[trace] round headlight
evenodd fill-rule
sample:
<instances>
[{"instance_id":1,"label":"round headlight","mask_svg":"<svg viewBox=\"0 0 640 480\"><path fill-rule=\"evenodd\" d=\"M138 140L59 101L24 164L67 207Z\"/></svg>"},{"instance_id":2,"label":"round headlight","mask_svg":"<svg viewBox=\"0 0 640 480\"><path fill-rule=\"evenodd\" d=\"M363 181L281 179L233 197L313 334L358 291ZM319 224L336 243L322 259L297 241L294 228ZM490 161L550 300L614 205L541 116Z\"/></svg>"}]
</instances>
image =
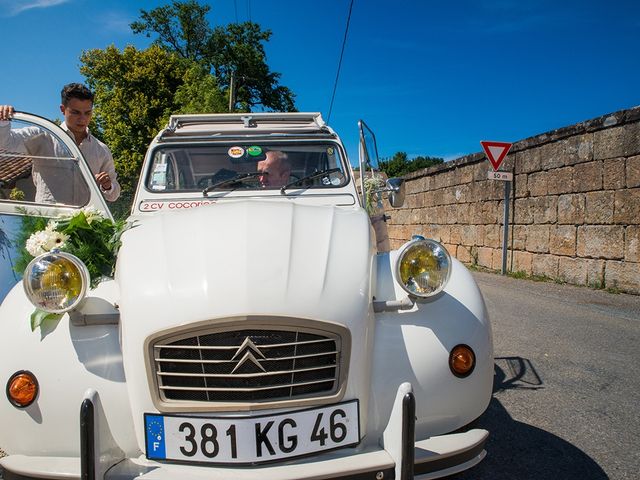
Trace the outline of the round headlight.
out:
<instances>
[{"instance_id":1,"label":"round headlight","mask_svg":"<svg viewBox=\"0 0 640 480\"><path fill-rule=\"evenodd\" d=\"M436 241L428 239L419 239L411 242L405 246L398 256L396 274L398 281L402 288L410 294L420 297L429 297L437 294L443 290L449 280L451 269L451 257L443 245Z\"/></svg>"},{"instance_id":2,"label":"round headlight","mask_svg":"<svg viewBox=\"0 0 640 480\"><path fill-rule=\"evenodd\" d=\"M84 299L89 281L89 273L83 262L71 254L59 252L55 253L46 253L33 259L26 268L23 280L23 285L27 296L36 308L52 313L64 313L76 307Z\"/></svg>"}]
</instances>

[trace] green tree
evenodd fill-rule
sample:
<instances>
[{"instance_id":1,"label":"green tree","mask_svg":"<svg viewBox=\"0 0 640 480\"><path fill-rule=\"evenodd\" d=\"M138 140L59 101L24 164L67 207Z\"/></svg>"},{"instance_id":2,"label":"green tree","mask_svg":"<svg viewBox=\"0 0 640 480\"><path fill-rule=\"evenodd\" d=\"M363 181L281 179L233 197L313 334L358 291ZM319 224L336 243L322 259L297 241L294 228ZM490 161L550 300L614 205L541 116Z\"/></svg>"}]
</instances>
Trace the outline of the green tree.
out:
<instances>
[{"instance_id":1,"label":"green tree","mask_svg":"<svg viewBox=\"0 0 640 480\"><path fill-rule=\"evenodd\" d=\"M271 71L266 61L264 43L269 41L272 34L271 30L262 30L258 23L248 22L211 28L206 18L211 8L192 0L183 2L174 0L171 4L153 9L149 11L141 10L141 19L131 24L133 32L155 37L154 43L182 58L200 63L208 69L216 78L218 85L226 94L226 100L233 93L232 105L240 111L249 111L255 107L280 111L295 111L294 94L290 89L279 84L280 74ZM233 91L229 91L233 82Z\"/></svg>"},{"instance_id":2,"label":"green tree","mask_svg":"<svg viewBox=\"0 0 640 480\"><path fill-rule=\"evenodd\" d=\"M224 95L219 88L215 77L211 75L199 64L193 63L186 71L183 78L184 83L177 89L174 98L177 110L171 113L205 113L224 112L227 108L227 101Z\"/></svg>"},{"instance_id":3,"label":"green tree","mask_svg":"<svg viewBox=\"0 0 640 480\"><path fill-rule=\"evenodd\" d=\"M430 167L434 165L440 164L444 162L444 159L439 157L421 156L415 156L410 162L411 167L411 171L416 171L416 170Z\"/></svg>"},{"instance_id":4,"label":"green tree","mask_svg":"<svg viewBox=\"0 0 640 480\"><path fill-rule=\"evenodd\" d=\"M418 156L410 160L406 152L397 152L390 158L381 159L379 163L380 170L386 173L388 177L396 177L404 175L408 173L435 165L443 163L443 159L438 157L422 156Z\"/></svg>"},{"instance_id":5,"label":"green tree","mask_svg":"<svg viewBox=\"0 0 640 480\"><path fill-rule=\"evenodd\" d=\"M86 51L81 56L81 72L96 95L95 122L101 136L111 149L122 188L121 198L113 206L114 214L119 217L125 215L134 194L146 148L159 129L166 124L169 114L186 109L176 101L176 94L185 83L184 77L193 65L157 46L153 46L145 50L139 50L129 45L122 51L111 45L103 50L97 49Z\"/></svg>"},{"instance_id":6,"label":"green tree","mask_svg":"<svg viewBox=\"0 0 640 480\"><path fill-rule=\"evenodd\" d=\"M269 41L272 34L269 30L262 31L258 24L250 22L246 22L239 24L231 24L225 27L216 27L209 42L209 61L214 74L219 80L221 85L228 91L232 74L234 78L234 101L242 111L249 111L256 106L260 106L277 111L295 111L294 100L295 96L288 87L279 85L280 73L271 72L266 62L266 55L263 43Z\"/></svg>"},{"instance_id":7,"label":"green tree","mask_svg":"<svg viewBox=\"0 0 640 480\"><path fill-rule=\"evenodd\" d=\"M205 17L212 7L205 5L201 5L194 0L190 0L185 2L173 1L171 5L160 6L150 11L141 10L140 20L132 23L130 27L135 34L142 33L149 37L157 35L154 43L177 54L182 58L198 61L206 61L209 50L209 40L213 32Z\"/></svg>"}]
</instances>

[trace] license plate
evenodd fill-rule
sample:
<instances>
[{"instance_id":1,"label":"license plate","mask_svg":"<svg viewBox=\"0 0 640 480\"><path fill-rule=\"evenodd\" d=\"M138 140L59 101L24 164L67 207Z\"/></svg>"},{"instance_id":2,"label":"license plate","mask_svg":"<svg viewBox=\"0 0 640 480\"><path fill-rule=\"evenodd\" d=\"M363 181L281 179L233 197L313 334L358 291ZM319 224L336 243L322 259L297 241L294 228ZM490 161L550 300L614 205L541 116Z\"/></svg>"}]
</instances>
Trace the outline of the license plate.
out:
<instances>
[{"instance_id":1,"label":"license plate","mask_svg":"<svg viewBox=\"0 0 640 480\"><path fill-rule=\"evenodd\" d=\"M359 408L357 400L324 407L291 412L275 415L240 417L193 417L173 415L144 414L147 459L155 460L170 460L230 464L256 463L300 456L357 444L359 440Z\"/></svg>"}]
</instances>

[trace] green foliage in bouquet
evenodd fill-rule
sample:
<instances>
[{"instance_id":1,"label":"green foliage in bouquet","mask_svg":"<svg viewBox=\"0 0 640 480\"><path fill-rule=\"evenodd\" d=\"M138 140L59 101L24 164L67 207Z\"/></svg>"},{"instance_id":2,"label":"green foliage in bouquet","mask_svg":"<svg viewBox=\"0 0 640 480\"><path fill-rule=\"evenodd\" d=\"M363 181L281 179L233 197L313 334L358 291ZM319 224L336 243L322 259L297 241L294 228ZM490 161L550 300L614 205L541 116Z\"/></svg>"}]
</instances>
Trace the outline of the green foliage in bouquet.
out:
<instances>
[{"instance_id":1,"label":"green foliage in bouquet","mask_svg":"<svg viewBox=\"0 0 640 480\"><path fill-rule=\"evenodd\" d=\"M49 220L47 218L30 216L24 214L20 217L21 221L21 226L11 244L21 246L18 250L18 256L14 262L14 271L20 275L22 275L30 261L34 258L26 249L26 243L33 233L45 229Z\"/></svg>"},{"instance_id":2,"label":"green foliage in bouquet","mask_svg":"<svg viewBox=\"0 0 640 480\"><path fill-rule=\"evenodd\" d=\"M91 288L95 287L103 277L113 277L117 256L121 243L121 235L130 226L123 220L113 221L100 215L97 211L89 208L70 216L49 220L37 217L23 217L22 228L17 240L22 247L15 268L21 274L28 264L35 256L55 249L75 255L85 264L89 272L91 281Z\"/></svg>"}]
</instances>

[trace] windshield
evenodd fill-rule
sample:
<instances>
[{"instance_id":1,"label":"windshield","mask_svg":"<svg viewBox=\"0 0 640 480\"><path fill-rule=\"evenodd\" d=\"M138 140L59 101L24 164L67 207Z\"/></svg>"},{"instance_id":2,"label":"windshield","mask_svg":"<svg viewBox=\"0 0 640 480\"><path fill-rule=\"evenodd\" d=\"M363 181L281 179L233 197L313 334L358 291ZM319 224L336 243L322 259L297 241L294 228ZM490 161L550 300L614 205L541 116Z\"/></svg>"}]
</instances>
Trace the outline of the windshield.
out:
<instances>
[{"instance_id":1,"label":"windshield","mask_svg":"<svg viewBox=\"0 0 640 480\"><path fill-rule=\"evenodd\" d=\"M175 145L160 147L154 153L153 160L147 173L146 186L151 192L162 193L182 191L198 191L206 194L211 191L244 189L263 190L276 189L281 190L283 186L288 190L312 188L317 189L341 187L347 183L348 177L338 147L333 143L283 143L277 144L235 143L208 145Z\"/></svg>"}]
</instances>

